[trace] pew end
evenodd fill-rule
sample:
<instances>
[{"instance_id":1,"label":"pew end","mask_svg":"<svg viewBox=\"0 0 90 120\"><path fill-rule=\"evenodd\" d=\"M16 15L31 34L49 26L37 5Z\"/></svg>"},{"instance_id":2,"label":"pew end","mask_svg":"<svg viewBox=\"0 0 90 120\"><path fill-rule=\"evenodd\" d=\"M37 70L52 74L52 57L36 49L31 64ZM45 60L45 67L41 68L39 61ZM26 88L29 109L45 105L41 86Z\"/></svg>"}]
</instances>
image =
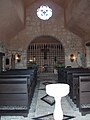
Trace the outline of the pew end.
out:
<instances>
[{"instance_id":1,"label":"pew end","mask_svg":"<svg viewBox=\"0 0 90 120\"><path fill-rule=\"evenodd\" d=\"M80 76L79 79L79 111L80 111L82 115L90 114L90 76Z\"/></svg>"}]
</instances>

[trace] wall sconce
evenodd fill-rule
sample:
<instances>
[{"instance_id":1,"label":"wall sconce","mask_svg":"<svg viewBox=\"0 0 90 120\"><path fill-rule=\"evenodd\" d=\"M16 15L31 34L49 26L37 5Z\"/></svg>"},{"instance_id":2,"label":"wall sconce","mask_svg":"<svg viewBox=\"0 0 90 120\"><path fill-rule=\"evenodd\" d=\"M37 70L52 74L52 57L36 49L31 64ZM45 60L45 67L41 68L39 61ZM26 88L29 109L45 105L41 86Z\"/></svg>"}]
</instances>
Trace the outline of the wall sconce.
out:
<instances>
[{"instance_id":1,"label":"wall sconce","mask_svg":"<svg viewBox=\"0 0 90 120\"><path fill-rule=\"evenodd\" d=\"M16 52L15 58L17 62L20 62L21 60L21 55L17 53Z\"/></svg>"},{"instance_id":2,"label":"wall sconce","mask_svg":"<svg viewBox=\"0 0 90 120\"><path fill-rule=\"evenodd\" d=\"M31 57L29 60L29 62L36 62L36 58L35 57Z\"/></svg>"},{"instance_id":3,"label":"wall sconce","mask_svg":"<svg viewBox=\"0 0 90 120\"><path fill-rule=\"evenodd\" d=\"M70 61L73 62L74 62L76 58L74 54L71 54L70 57Z\"/></svg>"}]
</instances>

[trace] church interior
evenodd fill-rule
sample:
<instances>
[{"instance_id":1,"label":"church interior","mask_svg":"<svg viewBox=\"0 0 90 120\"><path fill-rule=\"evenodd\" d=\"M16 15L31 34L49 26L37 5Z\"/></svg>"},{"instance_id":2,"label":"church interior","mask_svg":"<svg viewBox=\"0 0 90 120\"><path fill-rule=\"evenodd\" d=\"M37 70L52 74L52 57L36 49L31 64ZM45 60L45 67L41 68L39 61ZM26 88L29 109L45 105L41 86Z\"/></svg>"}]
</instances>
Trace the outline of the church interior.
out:
<instances>
[{"instance_id":1,"label":"church interior","mask_svg":"<svg viewBox=\"0 0 90 120\"><path fill-rule=\"evenodd\" d=\"M68 119L77 120L89 120L90 116L90 1L88 0L36 0L38 1L32 0L0 0L0 120L34 120L32 119L41 120L53 120L52 114L53 112L53 104L55 104L55 101L47 95L43 96L45 93L45 85L54 83L67 84L70 86L70 91L67 96L62 98L62 105L64 113L65 114L63 120L70 120ZM43 102L51 104L49 107L46 105L41 106ZM70 106L71 105L73 110L69 111ZM42 97L40 102L38 96Z\"/></svg>"}]
</instances>

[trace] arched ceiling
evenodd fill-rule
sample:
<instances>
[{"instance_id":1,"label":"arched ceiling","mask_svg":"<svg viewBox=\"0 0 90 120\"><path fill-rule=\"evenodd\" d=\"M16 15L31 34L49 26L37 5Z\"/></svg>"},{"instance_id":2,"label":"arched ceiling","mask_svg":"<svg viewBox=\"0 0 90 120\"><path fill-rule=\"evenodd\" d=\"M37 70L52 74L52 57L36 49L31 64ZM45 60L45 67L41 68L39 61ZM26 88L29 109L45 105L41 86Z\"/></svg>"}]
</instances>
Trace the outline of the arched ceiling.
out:
<instances>
[{"instance_id":1,"label":"arched ceiling","mask_svg":"<svg viewBox=\"0 0 90 120\"><path fill-rule=\"evenodd\" d=\"M90 30L90 0L69 0L69 4L68 2L67 5L65 8L65 23L67 28L74 33L84 38L85 36L89 36Z\"/></svg>"},{"instance_id":2,"label":"arched ceiling","mask_svg":"<svg viewBox=\"0 0 90 120\"><path fill-rule=\"evenodd\" d=\"M13 0L7 0L9 1L4 0L0 0L0 40L7 40L11 38L17 34L24 26L24 9L23 2L20 0L21 1Z\"/></svg>"},{"instance_id":3,"label":"arched ceiling","mask_svg":"<svg viewBox=\"0 0 90 120\"><path fill-rule=\"evenodd\" d=\"M0 40L8 40L15 36L20 31L24 28L25 12L27 7L31 5L35 2L37 1L33 0L8 0L8 2L5 0L0 0ZM65 15L64 14L65 27L74 33L83 38L86 37L86 36L90 38L90 34L89 36L90 30L90 0L50 0L52 1L56 4L57 4L61 7L63 7Z\"/></svg>"}]
</instances>

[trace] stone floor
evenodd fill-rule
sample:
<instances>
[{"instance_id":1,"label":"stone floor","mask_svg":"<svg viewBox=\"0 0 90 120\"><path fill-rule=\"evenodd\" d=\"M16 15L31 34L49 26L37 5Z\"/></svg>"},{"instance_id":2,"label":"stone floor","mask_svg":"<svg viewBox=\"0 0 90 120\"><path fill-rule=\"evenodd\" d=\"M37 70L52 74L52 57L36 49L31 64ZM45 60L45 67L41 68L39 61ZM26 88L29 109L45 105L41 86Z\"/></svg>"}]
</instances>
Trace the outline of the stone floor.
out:
<instances>
[{"instance_id":1,"label":"stone floor","mask_svg":"<svg viewBox=\"0 0 90 120\"><path fill-rule=\"evenodd\" d=\"M57 81L55 80L56 81L49 79L50 80L44 79L45 80L40 80L40 78L39 78L35 91L32 101L28 116L29 117L25 117L25 118L22 116L1 116L1 120L55 120L53 119L54 103L54 98L47 95L45 91L45 87L47 84L54 83ZM64 120L90 120L90 114L88 114L85 116L81 116L81 114L78 109L68 96L64 97L63 97L61 102L64 115Z\"/></svg>"}]
</instances>

